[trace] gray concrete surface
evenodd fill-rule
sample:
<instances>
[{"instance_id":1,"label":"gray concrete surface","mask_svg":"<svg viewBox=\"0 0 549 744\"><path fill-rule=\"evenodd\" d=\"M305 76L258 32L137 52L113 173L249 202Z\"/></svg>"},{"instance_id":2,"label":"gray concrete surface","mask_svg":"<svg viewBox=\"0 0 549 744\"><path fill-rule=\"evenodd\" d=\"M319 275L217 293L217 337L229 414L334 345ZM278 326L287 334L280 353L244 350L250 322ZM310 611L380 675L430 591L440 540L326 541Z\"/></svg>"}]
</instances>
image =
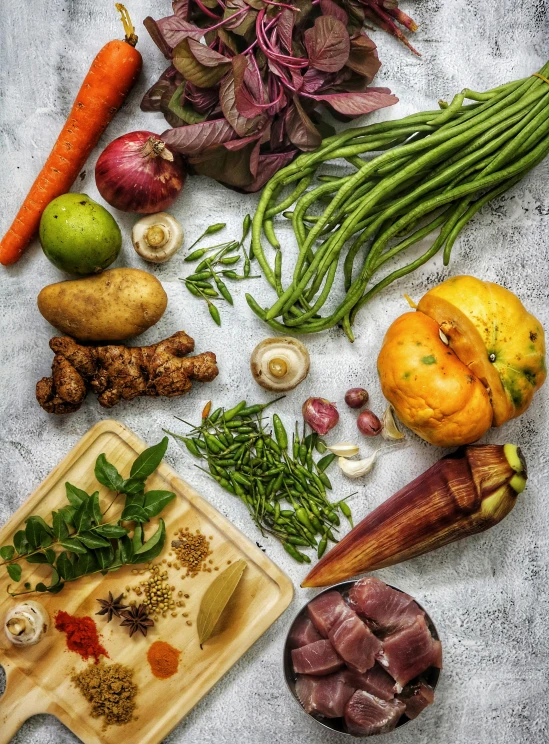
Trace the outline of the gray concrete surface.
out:
<instances>
[{"instance_id":1,"label":"gray concrete surface","mask_svg":"<svg viewBox=\"0 0 549 744\"><path fill-rule=\"evenodd\" d=\"M547 698L549 693L548 486L549 389L546 385L524 417L488 434L486 442L519 442L530 464L530 482L511 516L494 530L377 575L411 593L429 609L444 641L445 665L435 704L414 723L389 736L394 744L539 744L549 741ZM35 297L42 286L63 278L34 244L17 265L3 272L0 282L1 458L0 523L16 509L93 423L112 414L151 443L159 439L162 427L178 427L174 414L196 420L207 398L228 406L241 398L266 399L250 378L247 359L255 344L268 334L246 306L243 286L236 287L235 309L223 311L223 327L214 327L203 305L189 296L178 279L188 268L179 259L153 270L169 294L169 308L159 324L142 338L150 343L184 327L197 340L197 349L217 352L221 373L215 383L178 400L138 400L106 413L92 396L77 414L53 419L41 410L34 399L35 382L49 371L52 356L47 344L53 330L37 311ZM309 379L277 407L290 427L308 394L322 395L341 404L345 388L360 384L370 389L373 409L383 411L374 363L386 326L406 308L403 292L417 299L432 283L452 274L470 273L505 284L549 327L549 207L547 197L549 166L547 161L503 198L483 209L457 242L449 269L438 258L408 279L392 286L361 313L353 347L337 331L306 340L313 361ZM106 0L2 0L0 17L0 176L1 230L6 228L55 140L90 61L103 43L121 33L112 2ZM374 34L384 65L377 81L391 86L402 102L375 118L396 117L429 107L466 86L481 90L534 72L545 62L549 50L546 0L426 0L401 4L421 25L414 42L424 55L419 59L379 31ZM313 593L297 588L293 605L168 737L169 744L286 743L342 744L344 737L326 732L299 710L285 688L281 668L283 639L294 614ZM237 235L243 216L254 208L257 197L237 195L206 179L191 179L173 211L185 228L188 246L208 223L227 221L227 236ZM358 519L436 460L441 453L411 435L407 448L383 454L373 474L358 483L358 494L351 503ZM92 169L99 151L113 138L134 129L164 130L163 119L139 112L139 99L164 63L143 28L139 28L145 67L140 82L91 157L77 188L97 199ZM172 443L166 460L253 540L258 536L243 507L192 467L191 458ZM13 740L19 744L69 744L77 739L53 717L37 716L27 722ZM145 15L168 15L169 0L130 0L128 7L138 27ZM264 543L270 557L286 570L298 587L304 572L273 541ZM117 265L142 266L129 241L132 215L115 213L124 233L124 249ZM344 413L336 439L356 439L353 414ZM335 478L337 491L343 495L351 485Z\"/></svg>"}]
</instances>

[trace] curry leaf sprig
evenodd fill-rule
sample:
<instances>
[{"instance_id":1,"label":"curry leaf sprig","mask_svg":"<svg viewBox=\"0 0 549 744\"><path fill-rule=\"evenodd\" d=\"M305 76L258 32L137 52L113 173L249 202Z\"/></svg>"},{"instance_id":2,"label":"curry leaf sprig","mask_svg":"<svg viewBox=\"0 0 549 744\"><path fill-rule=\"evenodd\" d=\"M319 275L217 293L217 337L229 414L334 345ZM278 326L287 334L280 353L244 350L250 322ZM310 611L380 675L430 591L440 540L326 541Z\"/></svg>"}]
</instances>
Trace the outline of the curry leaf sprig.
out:
<instances>
[{"instance_id":1,"label":"curry leaf sprig","mask_svg":"<svg viewBox=\"0 0 549 744\"><path fill-rule=\"evenodd\" d=\"M328 501L327 492L333 487L325 471L336 457L331 453L326 454L326 444L314 433L300 436L297 426L291 442L279 416L275 413L272 418L272 431L266 424L262 414L276 400L265 404L247 405L245 400L228 410L218 408L210 413L211 405L206 406L202 423L194 428L185 436L165 430L167 434L182 442L190 453L206 462L208 470L201 468L226 490L241 499L263 535L270 535L281 541L287 553L300 563L311 562L310 556L298 548L314 548L320 558L325 551L329 541L337 542L336 536L340 522L338 511L352 523L351 511L345 499L335 502ZM317 462L315 452L324 455Z\"/></svg>"},{"instance_id":2,"label":"curry leaf sprig","mask_svg":"<svg viewBox=\"0 0 549 744\"><path fill-rule=\"evenodd\" d=\"M218 309L213 300L224 300L233 306L233 297L225 282L227 279L240 281L242 280L260 278L260 276L251 276L251 263L250 256L244 247L244 242L249 232L251 225L251 216L247 214L243 221L242 236L239 242L234 240L208 247L194 250L185 257L185 262L193 262L202 259L193 272L183 280L188 291L195 296L203 298L206 302L211 316L217 325L221 325L221 317ZM209 227L191 247L192 248L205 236L217 232L225 226L224 222ZM240 261L243 256L244 260L242 274L238 274L232 267Z\"/></svg>"},{"instance_id":3,"label":"curry leaf sprig","mask_svg":"<svg viewBox=\"0 0 549 744\"><path fill-rule=\"evenodd\" d=\"M131 468L129 478L125 479L102 453L97 458L94 471L97 481L115 493L109 505L103 510L98 491L90 494L68 482L65 485L68 504L52 512L50 525L41 516L31 516L25 520L25 528L15 532L12 545L0 547L0 556L11 579L19 583L23 570L21 561L31 564L44 564L52 567L48 586L41 581L33 588L27 583L23 592L9 592L12 596L34 592L59 593L66 582L74 581L86 575L97 573L107 574L129 564L149 563L159 555L165 545L166 531L164 521L160 518L156 530L146 538L143 526L160 513L175 497L174 492L162 490L145 490L145 481L158 467L168 447L168 436L159 443L145 450L137 457ZM109 521L104 518L120 495L126 496L120 517ZM126 525L133 522L133 530Z\"/></svg>"}]
</instances>

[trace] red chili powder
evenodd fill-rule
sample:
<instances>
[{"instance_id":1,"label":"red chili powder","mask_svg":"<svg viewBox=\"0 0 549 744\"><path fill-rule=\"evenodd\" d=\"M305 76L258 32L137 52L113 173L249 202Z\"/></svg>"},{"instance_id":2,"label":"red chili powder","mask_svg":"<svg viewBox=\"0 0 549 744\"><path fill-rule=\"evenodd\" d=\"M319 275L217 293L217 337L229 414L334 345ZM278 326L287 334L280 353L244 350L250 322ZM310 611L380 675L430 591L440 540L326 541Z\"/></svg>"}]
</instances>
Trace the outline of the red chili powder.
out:
<instances>
[{"instance_id":1,"label":"red chili powder","mask_svg":"<svg viewBox=\"0 0 549 744\"><path fill-rule=\"evenodd\" d=\"M66 633L67 637L66 642L69 650L77 652L85 659L94 658L95 664L99 663L99 657L103 655L108 658L109 656L105 648L101 645L95 622L89 616L79 617L73 616L62 610L55 615L55 628Z\"/></svg>"}]
</instances>

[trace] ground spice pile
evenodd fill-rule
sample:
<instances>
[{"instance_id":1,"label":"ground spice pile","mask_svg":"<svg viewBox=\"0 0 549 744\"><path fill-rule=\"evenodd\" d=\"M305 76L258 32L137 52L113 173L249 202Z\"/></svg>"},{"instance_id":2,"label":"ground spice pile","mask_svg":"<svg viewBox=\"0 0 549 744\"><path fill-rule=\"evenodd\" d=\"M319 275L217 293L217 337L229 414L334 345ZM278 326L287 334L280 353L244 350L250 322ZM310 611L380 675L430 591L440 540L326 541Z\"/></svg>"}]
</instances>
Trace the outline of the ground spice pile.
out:
<instances>
[{"instance_id":1,"label":"ground spice pile","mask_svg":"<svg viewBox=\"0 0 549 744\"><path fill-rule=\"evenodd\" d=\"M66 641L68 649L79 653L84 659L93 658L97 665L101 655L108 657L108 653L105 648L101 645L95 622L89 616L79 617L73 616L65 611L61 610L56 614L55 621L55 625L56 629L66 633Z\"/></svg>"},{"instance_id":2,"label":"ground spice pile","mask_svg":"<svg viewBox=\"0 0 549 744\"><path fill-rule=\"evenodd\" d=\"M187 572L185 577L194 577L202 570L212 570L207 566L206 561L211 554L210 543L211 538L207 538L198 530L194 533L190 533L188 526L184 531L182 527L176 535L177 539L173 540L171 544L174 552L183 568L186 568Z\"/></svg>"},{"instance_id":3,"label":"ground spice pile","mask_svg":"<svg viewBox=\"0 0 549 744\"><path fill-rule=\"evenodd\" d=\"M136 707L135 698L139 689L133 681L133 670L119 663L109 664L102 662L96 666L89 666L82 672L73 674L72 681L91 705L91 716L95 718L104 717L104 725L122 725L131 721Z\"/></svg>"},{"instance_id":4,"label":"ground spice pile","mask_svg":"<svg viewBox=\"0 0 549 744\"><path fill-rule=\"evenodd\" d=\"M171 677L177 672L179 661L180 651L164 641L156 641L150 647L147 654L147 658L153 674L156 678L165 679Z\"/></svg>"}]
</instances>

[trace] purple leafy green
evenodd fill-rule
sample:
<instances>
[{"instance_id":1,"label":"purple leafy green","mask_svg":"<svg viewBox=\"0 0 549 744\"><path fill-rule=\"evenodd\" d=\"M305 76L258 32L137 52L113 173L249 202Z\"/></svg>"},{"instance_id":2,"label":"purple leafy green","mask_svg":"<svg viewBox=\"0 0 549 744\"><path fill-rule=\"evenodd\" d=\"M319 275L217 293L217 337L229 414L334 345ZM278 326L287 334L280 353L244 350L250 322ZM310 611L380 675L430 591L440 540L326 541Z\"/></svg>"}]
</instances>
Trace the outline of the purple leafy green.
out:
<instances>
[{"instance_id":1,"label":"purple leafy green","mask_svg":"<svg viewBox=\"0 0 549 744\"><path fill-rule=\"evenodd\" d=\"M400 10L396 0L173 0L173 15L155 20L149 16L143 21L154 42L171 64L143 97L141 110L162 113L171 127L162 136L168 145L187 159L191 172L212 177L233 188L250 192L258 190L281 168L285 166L301 151L314 150L332 130L320 115L325 106L338 118L356 117L396 103L397 99L385 88L368 87L380 67L376 46L362 29L371 20L410 46L397 23L413 32L416 28L414 22Z\"/></svg>"}]
</instances>

